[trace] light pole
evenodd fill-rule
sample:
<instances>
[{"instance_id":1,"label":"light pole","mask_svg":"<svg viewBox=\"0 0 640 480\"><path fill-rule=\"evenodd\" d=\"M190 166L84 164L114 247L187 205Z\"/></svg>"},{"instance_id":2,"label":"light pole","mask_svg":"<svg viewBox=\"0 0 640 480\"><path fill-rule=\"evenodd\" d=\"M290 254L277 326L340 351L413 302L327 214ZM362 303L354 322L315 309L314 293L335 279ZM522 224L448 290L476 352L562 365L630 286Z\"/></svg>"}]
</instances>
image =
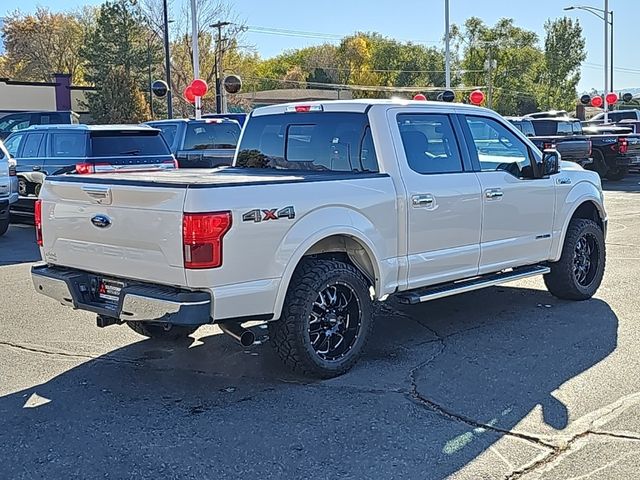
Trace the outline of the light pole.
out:
<instances>
[{"instance_id":1,"label":"light pole","mask_svg":"<svg viewBox=\"0 0 640 480\"><path fill-rule=\"evenodd\" d=\"M450 30L449 7L449 0L445 0L445 85L448 90L451 86L450 58Z\"/></svg>"},{"instance_id":2,"label":"light pole","mask_svg":"<svg viewBox=\"0 0 640 480\"><path fill-rule=\"evenodd\" d=\"M170 63L169 31L168 30L169 21L168 14L168 0L163 0L163 35L165 59L165 65L166 81L168 86L167 97L167 115L169 119L173 118L172 101L172 95Z\"/></svg>"},{"instance_id":3,"label":"light pole","mask_svg":"<svg viewBox=\"0 0 640 480\"><path fill-rule=\"evenodd\" d=\"M605 72L605 97L609 90L613 92L614 72L614 20L614 16L613 11L609 11L608 6L608 0L604 0L604 9L590 6L571 6L563 8L565 11L574 10L582 10L590 13L601 19L604 23L605 36L604 41L605 49L604 47L605 62L604 66ZM605 124L608 120L608 106L605 100L604 104ZM608 65L609 49L608 44L610 39L610 51L611 63L609 72ZM609 25L611 28L609 36ZM610 86L609 84L610 77Z\"/></svg>"}]
</instances>

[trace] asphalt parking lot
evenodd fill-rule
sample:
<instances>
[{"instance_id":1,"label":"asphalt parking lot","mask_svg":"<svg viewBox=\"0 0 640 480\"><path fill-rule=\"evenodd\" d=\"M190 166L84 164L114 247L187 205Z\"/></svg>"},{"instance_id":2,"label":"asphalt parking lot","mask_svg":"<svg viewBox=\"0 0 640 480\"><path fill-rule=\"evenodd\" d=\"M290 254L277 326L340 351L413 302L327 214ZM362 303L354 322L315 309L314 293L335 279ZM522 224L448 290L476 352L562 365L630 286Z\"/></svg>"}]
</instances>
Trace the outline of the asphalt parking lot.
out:
<instances>
[{"instance_id":1,"label":"asphalt parking lot","mask_svg":"<svg viewBox=\"0 0 640 480\"><path fill-rule=\"evenodd\" d=\"M98 329L91 314L71 311L33 292L28 269L39 257L30 225L13 225L0 244L0 478L166 478L465 479L636 479L640 470L640 219L640 175L632 175L623 181L605 183L610 224L606 278L596 298L578 303L560 301L548 294L539 278L407 308L391 303L378 308L376 331L364 358L350 373L334 380L313 382L293 376L282 367L267 342L244 350L214 327L202 327L188 343L165 344L143 339L123 325Z\"/></svg>"}]
</instances>

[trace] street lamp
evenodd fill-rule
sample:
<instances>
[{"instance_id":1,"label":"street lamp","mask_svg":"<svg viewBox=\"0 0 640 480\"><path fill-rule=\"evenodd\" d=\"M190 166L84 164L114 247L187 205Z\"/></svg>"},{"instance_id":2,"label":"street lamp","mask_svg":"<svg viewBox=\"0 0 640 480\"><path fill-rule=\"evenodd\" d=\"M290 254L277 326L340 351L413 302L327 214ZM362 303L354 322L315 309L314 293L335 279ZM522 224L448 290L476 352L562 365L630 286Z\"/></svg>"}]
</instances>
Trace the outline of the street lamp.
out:
<instances>
[{"instance_id":1,"label":"street lamp","mask_svg":"<svg viewBox=\"0 0 640 480\"><path fill-rule=\"evenodd\" d=\"M605 96L609 91L613 91L614 71L614 32L613 28L614 24L614 12L608 10L608 0L605 0L605 8L601 9L596 7L588 6L571 6L563 8L565 11L576 10L582 10L591 13L603 21L605 26ZM611 27L610 38L610 49L611 63L609 77L610 75L610 88L607 88L606 70L607 66L607 56L608 54L606 46L607 40L607 31L609 26ZM605 105L605 123L607 120L607 105Z\"/></svg>"}]
</instances>

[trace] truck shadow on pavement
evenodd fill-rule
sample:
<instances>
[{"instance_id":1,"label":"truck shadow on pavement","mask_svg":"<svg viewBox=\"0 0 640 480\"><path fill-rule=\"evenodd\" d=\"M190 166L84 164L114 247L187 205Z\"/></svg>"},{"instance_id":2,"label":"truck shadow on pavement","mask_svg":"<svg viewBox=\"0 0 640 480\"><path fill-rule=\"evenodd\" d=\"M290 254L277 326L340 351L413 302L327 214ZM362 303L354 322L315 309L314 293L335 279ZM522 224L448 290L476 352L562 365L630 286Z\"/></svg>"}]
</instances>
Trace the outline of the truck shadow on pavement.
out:
<instances>
[{"instance_id":1,"label":"truck shadow on pavement","mask_svg":"<svg viewBox=\"0 0 640 480\"><path fill-rule=\"evenodd\" d=\"M8 231L4 235L0 237L0 266L39 261L41 258L39 249L36 243L34 225L11 224Z\"/></svg>"},{"instance_id":2,"label":"truck shadow on pavement","mask_svg":"<svg viewBox=\"0 0 640 480\"><path fill-rule=\"evenodd\" d=\"M615 191L629 193L640 193L640 175L635 173L631 173L621 181L602 180L602 187L604 191Z\"/></svg>"},{"instance_id":3,"label":"truck shadow on pavement","mask_svg":"<svg viewBox=\"0 0 640 480\"><path fill-rule=\"evenodd\" d=\"M4 478L238 478L383 478L443 479L457 472L463 478L503 478L548 449L542 443L519 436L552 434L568 427L571 412L558 398L557 390L576 376L592 368L616 349L618 318L605 302L596 299L577 303L563 302L538 289L499 287L411 307L390 304L378 309L376 331L361 362L345 376L327 381L311 381L287 374L266 343L244 350L211 327L201 328L194 340L177 346L143 339L96 358L17 346L10 347L23 362L38 361L64 371L43 383L0 398L0 459ZM472 461L478 470L474 476L464 476Z\"/></svg>"}]
</instances>

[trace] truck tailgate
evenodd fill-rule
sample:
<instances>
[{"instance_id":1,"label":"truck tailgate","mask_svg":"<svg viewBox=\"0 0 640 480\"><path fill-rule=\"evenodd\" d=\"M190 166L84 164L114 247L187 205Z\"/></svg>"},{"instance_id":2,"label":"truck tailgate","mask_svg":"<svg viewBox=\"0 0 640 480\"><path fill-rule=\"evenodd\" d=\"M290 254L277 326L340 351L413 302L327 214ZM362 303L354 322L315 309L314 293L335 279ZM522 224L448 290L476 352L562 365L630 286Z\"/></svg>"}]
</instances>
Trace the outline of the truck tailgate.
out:
<instances>
[{"instance_id":1,"label":"truck tailgate","mask_svg":"<svg viewBox=\"0 0 640 480\"><path fill-rule=\"evenodd\" d=\"M180 187L155 188L151 185L121 185L93 183L90 175L86 181L74 182L56 181L53 177L47 181L39 196L42 201L43 246L42 251L43 258L47 263L121 277L170 285L185 285L182 246L182 213L186 190Z\"/></svg>"}]
</instances>

